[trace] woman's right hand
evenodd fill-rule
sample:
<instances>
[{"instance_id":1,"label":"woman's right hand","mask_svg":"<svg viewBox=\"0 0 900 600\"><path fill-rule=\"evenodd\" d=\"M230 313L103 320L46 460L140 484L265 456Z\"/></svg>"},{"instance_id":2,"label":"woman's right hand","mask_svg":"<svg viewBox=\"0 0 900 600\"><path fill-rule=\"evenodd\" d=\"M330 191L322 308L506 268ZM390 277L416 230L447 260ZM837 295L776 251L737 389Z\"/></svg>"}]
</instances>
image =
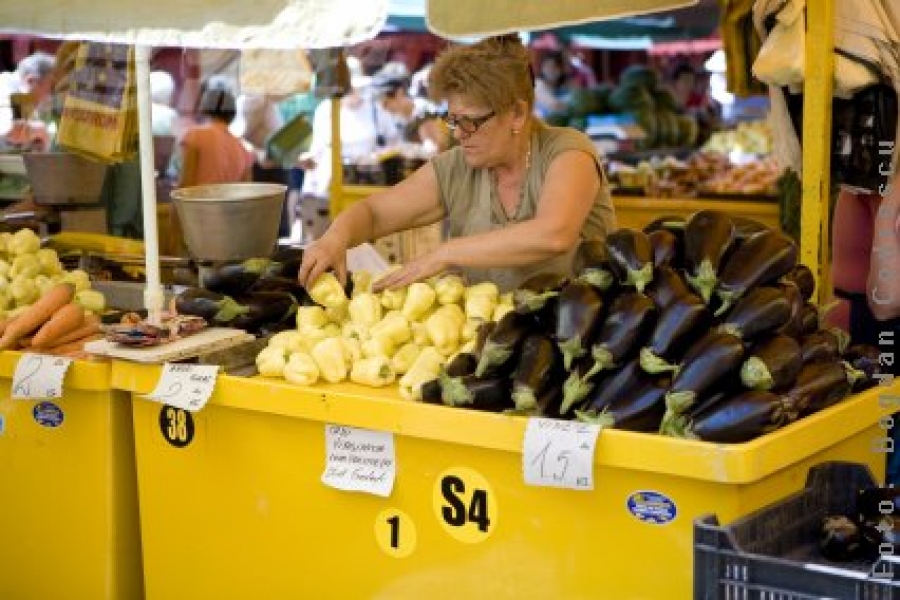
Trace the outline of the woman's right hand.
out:
<instances>
[{"instance_id":1,"label":"woman's right hand","mask_svg":"<svg viewBox=\"0 0 900 600\"><path fill-rule=\"evenodd\" d=\"M330 269L333 269L338 280L345 285L347 281L347 265L346 260L347 244L341 241L333 232L329 232L319 239L309 245L304 249L302 262L298 274L298 282L305 287L312 285L319 277Z\"/></svg>"}]
</instances>

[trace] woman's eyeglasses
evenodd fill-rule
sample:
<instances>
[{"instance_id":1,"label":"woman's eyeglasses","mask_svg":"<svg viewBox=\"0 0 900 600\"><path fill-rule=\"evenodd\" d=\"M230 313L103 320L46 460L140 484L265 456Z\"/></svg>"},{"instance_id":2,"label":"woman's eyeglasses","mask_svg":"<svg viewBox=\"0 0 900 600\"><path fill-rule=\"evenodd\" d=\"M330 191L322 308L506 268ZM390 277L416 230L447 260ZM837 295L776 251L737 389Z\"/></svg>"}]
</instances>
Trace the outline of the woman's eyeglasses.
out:
<instances>
[{"instance_id":1,"label":"woman's eyeglasses","mask_svg":"<svg viewBox=\"0 0 900 600\"><path fill-rule=\"evenodd\" d=\"M474 134L483 125L489 120L495 116L495 112L492 111L480 117L454 116L448 113L442 117L445 123L451 131L459 130L468 135Z\"/></svg>"}]
</instances>

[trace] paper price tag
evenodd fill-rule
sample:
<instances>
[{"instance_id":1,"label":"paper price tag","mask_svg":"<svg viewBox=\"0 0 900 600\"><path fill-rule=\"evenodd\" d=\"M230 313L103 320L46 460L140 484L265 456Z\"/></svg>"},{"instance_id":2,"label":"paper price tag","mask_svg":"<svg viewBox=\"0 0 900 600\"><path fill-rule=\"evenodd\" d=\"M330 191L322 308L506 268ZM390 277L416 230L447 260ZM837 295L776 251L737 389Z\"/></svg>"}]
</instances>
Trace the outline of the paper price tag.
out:
<instances>
[{"instance_id":1,"label":"paper price tag","mask_svg":"<svg viewBox=\"0 0 900 600\"><path fill-rule=\"evenodd\" d=\"M598 425L531 417L528 421L524 438L523 457L524 482L529 485L557 487L581 490L593 490L593 459L596 442L600 429Z\"/></svg>"},{"instance_id":2,"label":"paper price tag","mask_svg":"<svg viewBox=\"0 0 900 600\"><path fill-rule=\"evenodd\" d=\"M18 362L13 377L11 398L16 399L29 399L40 400L60 398L62 396L63 380L73 359L30 353L24 353Z\"/></svg>"},{"instance_id":3,"label":"paper price tag","mask_svg":"<svg viewBox=\"0 0 900 600\"><path fill-rule=\"evenodd\" d=\"M340 490L365 492L384 497L390 496L396 475L396 465L393 433L383 432L336 425L326 425L326 465L322 477L323 484Z\"/></svg>"},{"instance_id":4,"label":"paper price tag","mask_svg":"<svg viewBox=\"0 0 900 600\"><path fill-rule=\"evenodd\" d=\"M193 412L201 410L206 404L213 392L216 382L219 365L204 365L173 363L166 363L155 389L145 397L167 405Z\"/></svg>"}]
</instances>

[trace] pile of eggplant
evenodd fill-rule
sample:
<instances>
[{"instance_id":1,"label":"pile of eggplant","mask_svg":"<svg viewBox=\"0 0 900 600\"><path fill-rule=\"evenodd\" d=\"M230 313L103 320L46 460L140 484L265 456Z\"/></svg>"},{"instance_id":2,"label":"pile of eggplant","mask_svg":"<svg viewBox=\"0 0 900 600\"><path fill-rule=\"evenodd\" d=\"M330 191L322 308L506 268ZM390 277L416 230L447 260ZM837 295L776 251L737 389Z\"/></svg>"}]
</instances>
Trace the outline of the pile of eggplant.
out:
<instances>
[{"instance_id":1,"label":"pile of eggplant","mask_svg":"<svg viewBox=\"0 0 900 600\"><path fill-rule=\"evenodd\" d=\"M302 249L286 248L278 251L270 258L256 258L218 265L204 274L201 287L189 287L174 298L174 310L177 314L199 316L212 325L242 329L257 335L266 335L294 327L294 315L298 306L304 306L313 304L305 289L298 284L297 275L302 259Z\"/></svg>"},{"instance_id":2,"label":"pile of eggplant","mask_svg":"<svg viewBox=\"0 0 900 600\"><path fill-rule=\"evenodd\" d=\"M757 222L706 209L686 218L660 218L641 230L622 228L603 239L582 242L573 278L546 273L533 277L513 293L515 309L498 322L483 325L475 350L448 362L439 378L423 386L424 401L491 411L595 422L607 427L727 443L745 442L835 404L849 394L876 385L879 372L878 349L862 346L849 347L845 333L822 325L819 308L812 302L815 281L808 267L798 263L798 248L790 237Z\"/></svg>"}]
</instances>

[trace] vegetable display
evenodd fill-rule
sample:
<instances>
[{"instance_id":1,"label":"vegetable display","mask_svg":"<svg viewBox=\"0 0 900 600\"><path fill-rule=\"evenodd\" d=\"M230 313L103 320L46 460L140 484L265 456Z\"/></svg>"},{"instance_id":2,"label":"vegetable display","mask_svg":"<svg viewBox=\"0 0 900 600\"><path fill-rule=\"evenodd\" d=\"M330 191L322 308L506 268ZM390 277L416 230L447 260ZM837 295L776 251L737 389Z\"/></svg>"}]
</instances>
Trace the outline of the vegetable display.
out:
<instances>
[{"instance_id":1,"label":"vegetable display","mask_svg":"<svg viewBox=\"0 0 900 600\"><path fill-rule=\"evenodd\" d=\"M641 231L620 229L605 240L583 240L576 254L576 270L570 274L539 273L505 296L490 282L466 287L457 275L445 275L398 290L372 294L370 275L357 275L350 297L331 274L312 284L308 294L317 304L296 307L297 330L276 335L269 343L284 349L263 351L257 360L261 374L305 381L353 381L372 386L397 385L403 398L461 408L585 421L616 428L724 443L742 443L838 403L853 391L870 387L882 371L876 350L862 345L847 349L845 335L821 325L820 309L811 302L815 282L807 268L798 263L795 242L760 224L705 209L683 220L661 219ZM231 306L218 297L202 298L209 313ZM303 377L287 376L292 361L303 365Z\"/></svg>"}]
</instances>

